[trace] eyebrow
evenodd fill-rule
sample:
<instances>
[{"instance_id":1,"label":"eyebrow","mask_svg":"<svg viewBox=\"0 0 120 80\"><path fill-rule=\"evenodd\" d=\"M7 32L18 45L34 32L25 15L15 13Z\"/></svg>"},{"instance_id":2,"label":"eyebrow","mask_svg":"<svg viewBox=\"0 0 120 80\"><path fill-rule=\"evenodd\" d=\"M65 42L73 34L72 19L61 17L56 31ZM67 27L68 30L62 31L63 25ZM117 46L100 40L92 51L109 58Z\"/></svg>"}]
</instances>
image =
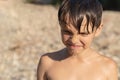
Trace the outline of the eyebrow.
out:
<instances>
[{"instance_id":1,"label":"eyebrow","mask_svg":"<svg viewBox=\"0 0 120 80\"><path fill-rule=\"evenodd\" d=\"M79 34L91 34L88 32L79 32Z\"/></svg>"},{"instance_id":2,"label":"eyebrow","mask_svg":"<svg viewBox=\"0 0 120 80\"><path fill-rule=\"evenodd\" d=\"M72 32L73 32L73 31L67 28L62 28L61 30Z\"/></svg>"}]
</instances>

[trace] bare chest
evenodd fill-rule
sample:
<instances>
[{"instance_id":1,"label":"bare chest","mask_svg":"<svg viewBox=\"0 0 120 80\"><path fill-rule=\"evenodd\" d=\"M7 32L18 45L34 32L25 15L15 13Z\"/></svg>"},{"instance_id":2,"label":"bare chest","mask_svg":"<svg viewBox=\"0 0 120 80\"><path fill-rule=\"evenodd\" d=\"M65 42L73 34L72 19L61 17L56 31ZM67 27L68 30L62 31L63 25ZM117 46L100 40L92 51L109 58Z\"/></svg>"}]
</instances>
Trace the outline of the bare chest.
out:
<instances>
[{"instance_id":1,"label":"bare chest","mask_svg":"<svg viewBox=\"0 0 120 80\"><path fill-rule=\"evenodd\" d=\"M50 68L49 69L47 72L47 76L48 80L107 80L105 76L105 74L100 68L100 67L93 65L95 66L83 65L79 65L75 64L77 65L71 65L67 64L65 65L64 63L64 67L62 64L56 64L58 65L54 65Z\"/></svg>"}]
</instances>

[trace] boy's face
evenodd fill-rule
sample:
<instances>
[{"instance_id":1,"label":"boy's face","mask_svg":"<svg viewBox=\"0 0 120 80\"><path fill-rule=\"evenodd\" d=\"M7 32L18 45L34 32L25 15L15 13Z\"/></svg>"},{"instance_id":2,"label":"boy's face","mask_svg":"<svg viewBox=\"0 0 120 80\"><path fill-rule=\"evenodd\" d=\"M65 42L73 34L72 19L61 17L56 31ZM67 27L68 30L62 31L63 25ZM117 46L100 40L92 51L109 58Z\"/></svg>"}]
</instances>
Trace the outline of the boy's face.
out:
<instances>
[{"instance_id":1,"label":"boy's face","mask_svg":"<svg viewBox=\"0 0 120 80\"><path fill-rule=\"evenodd\" d=\"M81 25L81 29L79 30L78 30L73 26L70 24L64 27L61 26L61 32L62 40L65 46L67 47L68 51L75 53L79 53L89 48L90 48L91 43L96 35L99 33L101 29L97 28L100 30L94 30L92 33L92 25L89 24L88 29L90 33L89 34L86 28L87 27L86 22L86 18L84 18Z\"/></svg>"}]
</instances>

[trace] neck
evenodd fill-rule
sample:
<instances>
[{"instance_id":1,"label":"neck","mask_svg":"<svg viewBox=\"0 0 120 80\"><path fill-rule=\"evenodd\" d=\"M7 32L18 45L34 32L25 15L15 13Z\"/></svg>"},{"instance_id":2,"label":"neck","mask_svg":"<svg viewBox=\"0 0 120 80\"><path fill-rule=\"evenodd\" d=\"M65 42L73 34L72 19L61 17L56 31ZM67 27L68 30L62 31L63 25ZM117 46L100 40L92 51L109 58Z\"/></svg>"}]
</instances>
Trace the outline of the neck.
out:
<instances>
[{"instance_id":1,"label":"neck","mask_svg":"<svg viewBox=\"0 0 120 80\"><path fill-rule=\"evenodd\" d=\"M91 57L92 55L93 57L93 53L91 48L89 48L82 51L78 51L76 52L68 50L67 51L67 52L69 56L69 57L78 58L84 60L85 60Z\"/></svg>"}]
</instances>

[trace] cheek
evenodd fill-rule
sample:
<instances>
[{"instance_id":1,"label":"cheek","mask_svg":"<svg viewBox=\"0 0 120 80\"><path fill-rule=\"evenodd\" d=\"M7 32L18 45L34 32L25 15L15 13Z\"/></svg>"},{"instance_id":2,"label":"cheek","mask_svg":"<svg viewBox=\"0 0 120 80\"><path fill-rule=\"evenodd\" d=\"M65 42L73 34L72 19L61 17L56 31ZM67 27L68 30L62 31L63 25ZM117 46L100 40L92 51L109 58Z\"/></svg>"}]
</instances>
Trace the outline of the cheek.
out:
<instances>
[{"instance_id":1,"label":"cheek","mask_svg":"<svg viewBox=\"0 0 120 80\"><path fill-rule=\"evenodd\" d=\"M81 41L84 45L85 48L91 47L90 46L92 42L93 38L92 36L87 36L89 37L83 37L81 40Z\"/></svg>"},{"instance_id":2,"label":"cheek","mask_svg":"<svg viewBox=\"0 0 120 80\"><path fill-rule=\"evenodd\" d=\"M61 37L62 35L62 39L63 43L67 43L65 42L68 41L70 38L70 36L68 35L62 34Z\"/></svg>"},{"instance_id":3,"label":"cheek","mask_svg":"<svg viewBox=\"0 0 120 80\"><path fill-rule=\"evenodd\" d=\"M93 40L94 39L90 37L89 39L89 37L84 40L86 45L90 46Z\"/></svg>"}]
</instances>

